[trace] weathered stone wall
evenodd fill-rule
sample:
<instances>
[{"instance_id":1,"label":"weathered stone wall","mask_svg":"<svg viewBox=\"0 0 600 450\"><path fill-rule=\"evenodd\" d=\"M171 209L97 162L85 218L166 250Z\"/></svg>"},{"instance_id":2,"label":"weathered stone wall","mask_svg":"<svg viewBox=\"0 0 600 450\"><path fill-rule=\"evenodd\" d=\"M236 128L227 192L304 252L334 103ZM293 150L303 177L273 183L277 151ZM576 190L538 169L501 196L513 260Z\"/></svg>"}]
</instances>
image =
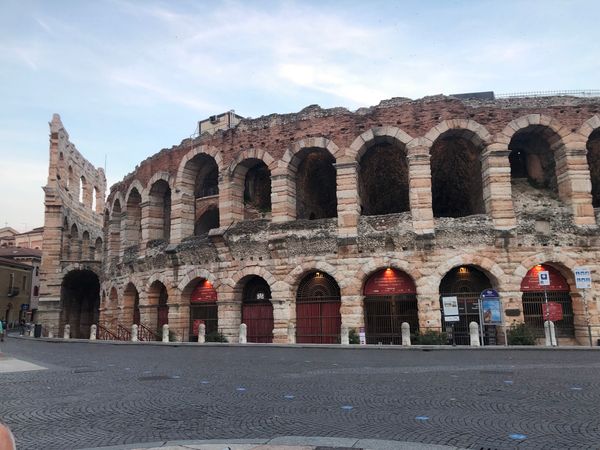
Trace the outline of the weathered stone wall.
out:
<instances>
[{"instance_id":1,"label":"weathered stone wall","mask_svg":"<svg viewBox=\"0 0 600 450\"><path fill-rule=\"evenodd\" d=\"M600 127L600 99L554 98L487 101L467 101L446 97L433 97L415 101L393 98L375 107L352 112L340 108L325 110L313 105L296 114L274 115L241 122L236 128L187 140L142 162L135 171L111 189L106 214L111 220L111 235L125 243L126 204L133 185L141 191L142 233L150 189L157 178L167 181L172 192L170 242L141 245L138 252L129 254L124 249L110 254L104 265L102 318L129 318L131 305L124 300L124 291L131 282L139 294L142 321L153 319L148 297L149 286L158 279L166 286L169 296L169 325L180 337L187 335L189 324L189 293L195 279L208 279L218 292L219 326L233 340L240 320L239 282L247 275L261 275L270 285L273 299L276 342L287 342L287 325L295 320L295 293L303 274L315 269L333 276L342 290L342 322L354 328L363 324L362 287L369 274L384 267L395 267L411 275L417 287L420 326L440 327L439 283L447 272L457 266L473 264L485 272L503 298L505 309L522 309L520 283L527 271L536 264L551 263L571 284L576 326L585 324L580 293L576 291L571 269L582 264L591 267L597 284L598 229L592 202L592 186L600 181L591 177L586 158L589 136ZM360 165L362 156L372 147L389 143L406 151L410 212L374 216L361 216ZM434 217L432 205L432 180L440 171L447 178L453 173L442 164L434 173L429 159L435 147L439 158L446 149L471 146L466 158L481 172L481 183L463 183L467 199L479 188L483 204L483 213L464 217ZM320 149L332 155L336 172L337 218L296 221L296 174L306 149ZM555 164L556 192L532 187L522 179L511 179L509 148L516 133L531 133L544 140ZM213 158L219 169L219 228L211 230L208 237L193 237L194 205L192 165L199 154ZM249 159L261 159L271 172L271 213L268 219L242 220L243 184L236 175L238 167ZM599 325L596 289L589 296L592 323ZM523 321L523 315L506 319ZM472 160L479 155L480 167ZM452 140L460 146L445 145Z\"/></svg>"},{"instance_id":2,"label":"weathered stone wall","mask_svg":"<svg viewBox=\"0 0 600 450\"><path fill-rule=\"evenodd\" d=\"M97 169L87 161L71 142L58 114L54 114L50 126L49 167L47 183L44 188L45 196L45 210L42 257L40 276L41 282L38 320L57 336L62 323L60 318L63 306L61 300L61 286L64 276L70 271L76 269L91 269L100 277L103 254L103 228L102 213L105 207L106 179L102 168Z\"/></svg>"}]
</instances>

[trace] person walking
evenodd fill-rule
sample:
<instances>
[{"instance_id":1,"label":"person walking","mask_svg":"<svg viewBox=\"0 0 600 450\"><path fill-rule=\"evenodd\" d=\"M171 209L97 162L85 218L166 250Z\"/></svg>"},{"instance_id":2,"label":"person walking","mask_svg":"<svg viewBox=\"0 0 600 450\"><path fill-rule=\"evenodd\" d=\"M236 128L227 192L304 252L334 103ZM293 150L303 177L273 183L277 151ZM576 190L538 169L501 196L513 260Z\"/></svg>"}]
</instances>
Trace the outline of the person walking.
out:
<instances>
[{"instance_id":1,"label":"person walking","mask_svg":"<svg viewBox=\"0 0 600 450\"><path fill-rule=\"evenodd\" d=\"M0 342L3 342L4 340L4 327L3 322L0 318Z\"/></svg>"}]
</instances>

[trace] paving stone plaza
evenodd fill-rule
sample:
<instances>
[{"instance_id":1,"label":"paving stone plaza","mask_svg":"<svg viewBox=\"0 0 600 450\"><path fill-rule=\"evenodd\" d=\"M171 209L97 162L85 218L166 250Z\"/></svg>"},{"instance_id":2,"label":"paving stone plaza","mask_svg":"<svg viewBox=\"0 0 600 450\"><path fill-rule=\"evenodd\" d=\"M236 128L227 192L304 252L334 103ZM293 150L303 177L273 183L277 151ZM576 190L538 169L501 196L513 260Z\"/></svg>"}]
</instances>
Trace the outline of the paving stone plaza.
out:
<instances>
[{"instance_id":1,"label":"paving stone plaza","mask_svg":"<svg viewBox=\"0 0 600 450\"><path fill-rule=\"evenodd\" d=\"M594 350L544 349L513 350L495 349L405 350L389 348L349 349L248 346L148 345L114 345L103 343L54 343L37 340L9 338L1 346L0 368L8 366L8 357L47 367L43 370L12 372L0 371L0 416L15 432L19 449L75 449L178 440L221 439L269 439L281 436L317 436L359 439L383 439L477 449L546 448L597 448L600 442L599 387L600 352Z\"/></svg>"}]
</instances>

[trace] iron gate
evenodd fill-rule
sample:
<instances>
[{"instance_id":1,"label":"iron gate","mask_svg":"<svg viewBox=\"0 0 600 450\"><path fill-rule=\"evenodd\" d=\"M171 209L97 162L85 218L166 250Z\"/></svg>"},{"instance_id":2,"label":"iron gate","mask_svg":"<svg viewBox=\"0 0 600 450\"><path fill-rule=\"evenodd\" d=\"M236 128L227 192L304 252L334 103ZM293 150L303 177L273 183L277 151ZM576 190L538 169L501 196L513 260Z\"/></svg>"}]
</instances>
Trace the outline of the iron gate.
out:
<instances>
[{"instance_id":1,"label":"iron gate","mask_svg":"<svg viewBox=\"0 0 600 450\"><path fill-rule=\"evenodd\" d=\"M331 344L340 343L341 320L340 311L341 302L339 297L315 297L311 298L299 298L296 305L296 316L297 314L296 329L297 343L308 343Z\"/></svg>"},{"instance_id":2,"label":"iron gate","mask_svg":"<svg viewBox=\"0 0 600 450\"><path fill-rule=\"evenodd\" d=\"M522 296L524 319L525 323L530 326L535 333L537 337L544 337L544 323L545 319L543 316L542 306L545 302L544 292L524 292ZM562 306L563 316L562 320L554 322L556 334L557 337L567 338L571 338L575 337L572 300L569 292L563 291L547 291L547 297L549 302L554 302L558 303Z\"/></svg>"},{"instance_id":3,"label":"iron gate","mask_svg":"<svg viewBox=\"0 0 600 450\"><path fill-rule=\"evenodd\" d=\"M442 319L445 329L448 334L448 343L454 343L457 345L470 345L470 335L469 324L476 321L481 327L479 313L479 301L480 293L474 292L462 292L458 293L445 293L440 296L440 306L442 314ZM459 322L446 322L443 313L443 306L442 297L457 297L459 313ZM484 345L496 345L496 326L484 326Z\"/></svg>"},{"instance_id":4,"label":"iron gate","mask_svg":"<svg viewBox=\"0 0 600 450\"><path fill-rule=\"evenodd\" d=\"M401 326L404 321L410 324L411 333L418 333L418 308L416 295L412 294L406 295L382 296L369 296L364 298L365 326L366 340L367 344L391 344L398 345L402 344L401 333Z\"/></svg>"},{"instance_id":5,"label":"iron gate","mask_svg":"<svg viewBox=\"0 0 600 450\"><path fill-rule=\"evenodd\" d=\"M197 341L197 327L195 327L195 323L204 323L206 328L206 335L218 332L218 309L216 303L201 303L199 304L192 304L190 307L190 341L192 342Z\"/></svg>"},{"instance_id":6,"label":"iron gate","mask_svg":"<svg viewBox=\"0 0 600 450\"><path fill-rule=\"evenodd\" d=\"M242 306L242 323L246 324L247 328L247 342L266 343L271 343L273 339L273 329L274 325L273 316L273 308L271 302L267 300L264 302L244 302Z\"/></svg>"}]
</instances>

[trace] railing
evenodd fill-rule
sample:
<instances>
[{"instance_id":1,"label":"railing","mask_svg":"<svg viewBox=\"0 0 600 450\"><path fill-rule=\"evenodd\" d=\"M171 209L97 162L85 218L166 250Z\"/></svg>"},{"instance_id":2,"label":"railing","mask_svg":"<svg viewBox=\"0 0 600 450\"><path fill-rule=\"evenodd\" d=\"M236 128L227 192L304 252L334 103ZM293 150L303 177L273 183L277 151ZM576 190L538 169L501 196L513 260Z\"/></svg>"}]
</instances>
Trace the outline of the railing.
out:
<instances>
[{"instance_id":1,"label":"railing","mask_svg":"<svg viewBox=\"0 0 600 450\"><path fill-rule=\"evenodd\" d=\"M97 325L97 339L100 340L119 340L117 335L105 327L101 325Z\"/></svg>"},{"instance_id":2,"label":"railing","mask_svg":"<svg viewBox=\"0 0 600 450\"><path fill-rule=\"evenodd\" d=\"M141 341L158 341L159 339L159 335L144 325L140 323L138 326L138 340Z\"/></svg>"},{"instance_id":3,"label":"railing","mask_svg":"<svg viewBox=\"0 0 600 450\"><path fill-rule=\"evenodd\" d=\"M495 98L512 98L535 97L565 96L586 97L600 97L600 90L556 90L554 91L537 91L523 92L513 93L497 94Z\"/></svg>"},{"instance_id":4,"label":"railing","mask_svg":"<svg viewBox=\"0 0 600 450\"><path fill-rule=\"evenodd\" d=\"M131 331L126 328L120 324L117 324L117 340L124 341L131 341Z\"/></svg>"}]
</instances>

